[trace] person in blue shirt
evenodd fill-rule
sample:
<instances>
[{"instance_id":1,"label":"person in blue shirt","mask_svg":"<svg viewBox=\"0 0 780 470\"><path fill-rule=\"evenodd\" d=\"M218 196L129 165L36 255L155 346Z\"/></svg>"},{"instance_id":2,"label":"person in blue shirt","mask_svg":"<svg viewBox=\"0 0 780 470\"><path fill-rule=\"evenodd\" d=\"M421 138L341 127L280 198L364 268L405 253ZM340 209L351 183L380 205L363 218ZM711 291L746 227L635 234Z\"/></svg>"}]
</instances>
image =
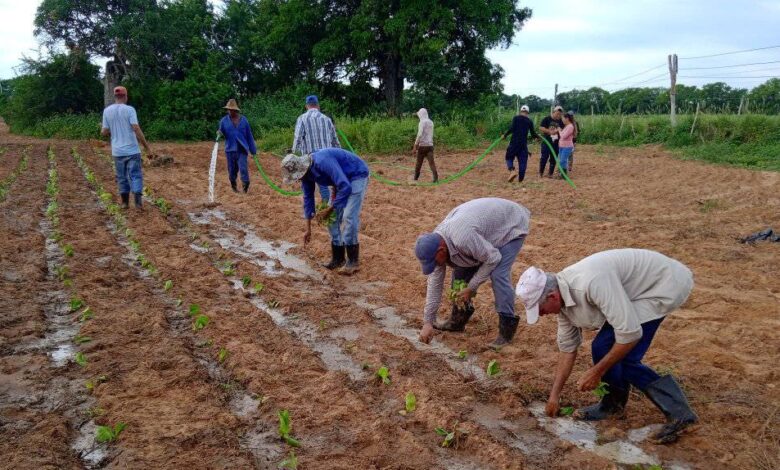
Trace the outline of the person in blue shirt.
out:
<instances>
[{"instance_id":1,"label":"person in blue shirt","mask_svg":"<svg viewBox=\"0 0 780 470\"><path fill-rule=\"evenodd\" d=\"M360 214L368 183L369 169L365 162L355 154L339 148L326 148L301 156L289 153L281 162L283 178L287 185L299 180L302 185L304 217L307 221L304 236L304 246L311 240L311 219L315 217L315 184L334 188L328 208L316 213L317 221L325 221L335 211L336 219L328 228L331 237L332 259L325 267L331 270L341 267L339 272L343 274L352 274L359 269L359 246L358 235L360 224Z\"/></svg>"},{"instance_id":2,"label":"person in blue shirt","mask_svg":"<svg viewBox=\"0 0 780 470\"><path fill-rule=\"evenodd\" d=\"M247 164L247 154L255 155L257 151L255 141L248 120L240 114L240 110L235 99L230 99L224 108L229 112L220 122L219 131L225 138L225 150L231 187L234 192L238 192L236 179L239 171L243 185L243 192L247 193L250 183L249 174Z\"/></svg>"}]
</instances>

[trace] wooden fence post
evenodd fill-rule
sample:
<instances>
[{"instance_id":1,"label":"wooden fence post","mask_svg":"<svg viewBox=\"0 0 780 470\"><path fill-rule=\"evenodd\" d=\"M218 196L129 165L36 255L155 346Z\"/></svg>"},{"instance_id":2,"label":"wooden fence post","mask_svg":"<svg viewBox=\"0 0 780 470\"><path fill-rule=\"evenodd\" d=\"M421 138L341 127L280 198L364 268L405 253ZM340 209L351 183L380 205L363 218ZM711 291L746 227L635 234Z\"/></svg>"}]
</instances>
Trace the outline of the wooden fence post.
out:
<instances>
[{"instance_id":1,"label":"wooden fence post","mask_svg":"<svg viewBox=\"0 0 780 470\"><path fill-rule=\"evenodd\" d=\"M678 58L676 54L670 54L668 57L668 64L670 75L671 84L670 89L670 114L671 124L673 127L677 125L676 112L676 81L678 69Z\"/></svg>"},{"instance_id":2,"label":"wooden fence post","mask_svg":"<svg viewBox=\"0 0 780 470\"><path fill-rule=\"evenodd\" d=\"M695 127L699 113L700 107L699 102L697 102L697 105L695 114L693 122L691 127L690 134L692 136L694 132Z\"/></svg>"}]
</instances>

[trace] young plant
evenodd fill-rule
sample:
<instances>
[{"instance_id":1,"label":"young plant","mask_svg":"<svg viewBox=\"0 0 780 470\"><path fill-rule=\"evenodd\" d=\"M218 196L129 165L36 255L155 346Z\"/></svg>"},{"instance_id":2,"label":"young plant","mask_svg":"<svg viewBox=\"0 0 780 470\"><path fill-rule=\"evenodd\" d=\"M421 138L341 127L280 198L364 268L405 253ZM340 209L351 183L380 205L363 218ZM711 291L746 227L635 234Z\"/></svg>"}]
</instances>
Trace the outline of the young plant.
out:
<instances>
[{"instance_id":1,"label":"young plant","mask_svg":"<svg viewBox=\"0 0 780 470\"><path fill-rule=\"evenodd\" d=\"M85 356L82 352L77 352L74 359L79 366L84 367L87 365L87 360Z\"/></svg>"},{"instance_id":2,"label":"young plant","mask_svg":"<svg viewBox=\"0 0 780 470\"><path fill-rule=\"evenodd\" d=\"M465 350L460 350L458 353L458 358L462 360L464 360L467 358L468 354L469 353Z\"/></svg>"},{"instance_id":3,"label":"young plant","mask_svg":"<svg viewBox=\"0 0 780 470\"><path fill-rule=\"evenodd\" d=\"M178 298L175 303L176 307L180 307L183 303L183 300L180 298Z\"/></svg>"},{"instance_id":4,"label":"young plant","mask_svg":"<svg viewBox=\"0 0 780 470\"><path fill-rule=\"evenodd\" d=\"M298 466L298 460L293 450L291 450L287 458L279 464L279 468L287 469L292 470L297 470Z\"/></svg>"},{"instance_id":5,"label":"young plant","mask_svg":"<svg viewBox=\"0 0 780 470\"><path fill-rule=\"evenodd\" d=\"M172 289L173 285L173 281L169 279L170 280L166 280L163 287L164 287L164 291L166 291L166 292Z\"/></svg>"},{"instance_id":6,"label":"young plant","mask_svg":"<svg viewBox=\"0 0 780 470\"><path fill-rule=\"evenodd\" d=\"M376 375L376 376L380 378L383 384L388 385L392 382L389 376L389 370L386 366L382 366L377 370Z\"/></svg>"},{"instance_id":7,"label":"young plant","mask_svg":"<svg viewBox=\"0 0 780 470\"><path fill-rule=\"evenodd\" d=\"M223 347L219 351L217 357L219 363L224 363L224 361L228 358L229 354L228 350Z\"/></svg>"},{"instance_id":8,"label":"young plant","mask_svg":"<svg viewBox=\"0 0 780 470\"><path fill-rule=\"evenodd\" d=\"M559 412L560 415L563 416L569 416L573 414L574 412L574 407L569 407L562 407Z\"/></svg>"},{"instance_id":9,"label":"young plant","mask_svg":"<svg viewBox=\"0 0 780 470\"><path fill-rule=\"evenodd\" d=\"M593 391L593 394L600 399L604 398L608 393L609 395L608 385L607 383L602 381L598 385Z\"/></svg>"},{"instance_id":10,"label":"young plant","mask_svg":"<svg viewBox=\"0 0 780 470\"><path fill-rule=\"evenodd\" d=\"M268 304L270 308L276 308L280 305L279 301L275 300L271 300Z\"/></svg>"},{"instance_id":11,"label":"young plant","mask_svg":"<svg viewBox=\"0 0 780 470\"><path fill-rule=\"evenodd\" d=\"M74 298L71 298L69 304L71 312L80 309L84 304L83 300L80 299L76 297L72 297Z\"/></svg>"},{"instance_id":12,"label":"young plant","mask_svg":"<svg viewBox=\"0 0 780 470\"><path fill-rule=\"evenodd\" d=\"M72 257L74 254L74 250L72 246L73 245L67 244L63 246L63 251L64 255L68 257Z\"/></svg>"},{"instance_id":13,"label":"young plant","mask_svg":"<svg viewBox=\"0 0 780 470\"><path fill-rule=\"evenodd\" d=\"M189 307L189 315L190 317L198 315L200 312L200 306L197 304L190 304Z\"/></svg>"},{"instance_id":14,"label":"young plant","mask_svg":"<svg viewBox=\"0 0 780 470\"><path fill-rule=\"evenodd\" d=\"M405 411L408 413L414 412L416 409L417 404L415 395L411 392L408 392L405 397Z\"/></svg>"},{"instance_id":15,"label":"young plant","mask_svg":"<svg viewBox=\"0 0 780 470\"><path fill-rule=\"evenodd\" d=\"M278 410L279 424L279 434L282 439L289 445L293 447L300 447L300 443L298 440L291 436L291 421L288 410Z\"/></svg>"},{"instance_id":16,"label":"young plant","mask_svg":"<svg viewBox=\"0 0 780 470\"><path fill-rule=\"evenodd\" d=\"M90 307L87 307L81 312L80 317L80 322L84 322L93 318L95 316L94 315Z\"/></svg>"},{"instance_id":17,"label":"young plant","mask_svg":"<svg viewBox=\"0 0 780 470\"><path fill-rule=\"evenodd\" d=\"M159 209L163 214L167 216L169 213L171 208L171 204L167 202L164 198L158 197L160 198L155 199L154 203Z\"/></svg>"},{"instance_id":18,"label":"young plant","mask_svg":"<svg viewBox=\"0 0 780 470\"><path fill-rule=\"evenodd\" d=\"M68 277L68 275L69 271L67 266L56 266L55 268L55 272L59 280L64 282Z\"/></svg>"},{"instance_id":19,"label":"young plant","mask_svg":"<svg viewBox=\"0 0 780 470\"><path fill-rule=\"evenodd\" d=\"M331 225L336 222L337 216L336 211L334 209L327 218L320 220L318 218L318 223L323 226L327 227ZM319 215L319 213L327 209L329 205L328 201L323 201L316 207L316 211Z\"/></svg>"},{"instance_id":20,"label":"young plant","mask_svg":"<svg viewBox=\"0 0 780 470\"><path fill-rule=\"evenodd\" d=\"M91 337L79 335L74 336L74 342L77 344L83 344L91 341Z\"/></svg>"},{"instance_id":21,"label":"young plant","mask_svg":"<svg viewBox=\"0 0 780 470\"><path fill-rule=\"evenodd\" d=\"M499 364L498 363L496 359L490 361L488 365L486 370L487 374L489 377L493 377L499 374L500 370Z\"/></svg>"},{"instance_id":22,"label":"young plant","mask_svg":"<svg viewBox=\"0 0 780 470\"><path fill-rule=\"evenodd\" d=\"M438 435L443 437L441 447L453 447L457 448L460 438L466 434L466 431L457 427L458 423L456 422L454 426L452 432L442 427L435 428L435 431Z\"/></svg>"},{"instance_id":23,"label":"young plant","mask_svg":"<svg viewBox=\"0 0 780 470\"><path fill-rule=\"evenodd\" d=\"M260 282L256 282L254 286L254 291L257 295L258 294L264 289L264 284Z\"/></svg>"},{"instance_id":24,"label":"young plant","mask_svg":"<svg viewBox=\"0 0 780 470\"><path fill-rule=\"evenodd\" d=\"M196 317L192 327L194 331L199 331L205 328L208 324L210 320L208 316L201 314Z\"/></svg>"},{"instance_id":25,"label":"young plant","mask_svg":"<svg viewBox=\"0 0 780 470\"><path fill-rule=\"evenodd\" d=\"M464 306L460 298L460 293L468 287L468 283L463 280L455 280L452 285L447 291L447 297L449 301L453 304L457 306L464 307Z\"/></svg>"},{"instance_id":26,"label":"young plant","mask_svg":"<svg viewBox=\"0 0 780 470\"><path fill-rule=\"evenodd\" d=\"M119 436L127 426L125 423L120 422L113 426L98 426L97 429L96 438L97 442L102 443L106 443L113 442L118 439Z\"/></svg>"},{"instance_id":27,"label":"young plant","mask_svg":"<svg viewBox=\"0 0 780 470\"><path fill-rule=\"evenodd\" d=\"M252 283L252 280L250 276L245 275L245 276L242 277L242 285L245 289L246 288Z\"/></svg>"},{"instance_id":28,"label":"young plant","mask_svg":"<svg viewBox=\"0 0 780 470\"><path fill-rule=\"evenodd\" d=\"M226 262L222 270L222 273L226 276L231 276L235 274L235 268L232 262Z\"/></svg>"}]
</instances>

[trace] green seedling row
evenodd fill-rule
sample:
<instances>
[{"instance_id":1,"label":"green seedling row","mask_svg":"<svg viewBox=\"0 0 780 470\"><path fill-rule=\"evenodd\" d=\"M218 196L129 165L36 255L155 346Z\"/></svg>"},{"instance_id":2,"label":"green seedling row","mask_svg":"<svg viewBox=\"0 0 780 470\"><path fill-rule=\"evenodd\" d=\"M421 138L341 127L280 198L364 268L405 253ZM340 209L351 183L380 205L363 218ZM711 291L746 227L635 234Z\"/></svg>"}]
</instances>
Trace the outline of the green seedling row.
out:
<instances>
[{"instance_id":1,"label":"green seedling row","mask_svg":"<svg viewBox=\"0 0 780 470\"><path fill-rule=\"evenodd\" d=\"M290 415L288 410L278 410L279 426L279 435L286 443L292 447L300 447L300 442L291 435L292 428Z\"/></svg>"},{"instance_id":2,"label":"green seedling row","mask_svg":"<svg viewBox=\"0 0 780 470\"><path fill-rule=\"evenodd\" d=\"M27 170L29 163L29 148L26 148L23 152L22 158L16 168L0 182L0 202L5 200L10 190L10 186L14 183L20 174ZM49 149L50 153L51 149Z\"/></svg>"},{"instance_id":3,"label":"green seedling row","mask_svg":"<svg viewBox=\"0 0 780 470\"><path fill-rule=\"evenodd\" d=\"M126 429L127 425L123 422L119 422L113 426L97 426L96 437L97 442L102 443L108 443L116 441L119 437L122 432Z\"/></svg>"}]
</instances>

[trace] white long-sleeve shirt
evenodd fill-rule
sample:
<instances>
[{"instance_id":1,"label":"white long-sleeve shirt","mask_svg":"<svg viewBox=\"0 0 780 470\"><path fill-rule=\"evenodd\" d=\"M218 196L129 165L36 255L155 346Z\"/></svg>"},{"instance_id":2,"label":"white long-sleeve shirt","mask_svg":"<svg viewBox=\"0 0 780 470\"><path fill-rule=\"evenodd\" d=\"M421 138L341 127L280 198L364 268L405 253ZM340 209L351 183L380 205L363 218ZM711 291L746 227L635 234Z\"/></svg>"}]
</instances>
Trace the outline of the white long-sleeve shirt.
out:
<instances>
[{"instance_id":1,"label":"white long-sleeve shirt","mask_svg":"<svg viewBox=\"0 0 780 470\"><path fill-rule=\"evenodd\" d=\"M433 141L434 125L433 121L429 119L427 111L425 108L421 108L417 113L420 120L418 127L418 134L415 143L419 146L433 146Z\"/></svg>"}]
</instances>

